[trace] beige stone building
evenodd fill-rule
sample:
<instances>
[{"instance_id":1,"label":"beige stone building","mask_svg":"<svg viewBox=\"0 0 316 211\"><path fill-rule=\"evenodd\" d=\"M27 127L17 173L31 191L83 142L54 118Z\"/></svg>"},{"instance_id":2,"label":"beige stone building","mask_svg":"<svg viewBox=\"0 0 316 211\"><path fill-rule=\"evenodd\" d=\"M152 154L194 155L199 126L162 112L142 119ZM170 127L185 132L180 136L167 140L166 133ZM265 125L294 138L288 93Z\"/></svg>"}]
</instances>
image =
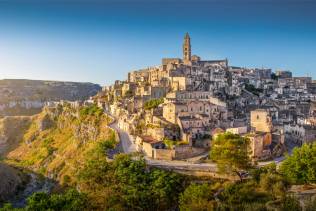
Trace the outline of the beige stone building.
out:
<instances>
[{"instance_id":1,"label":"beige stone building","mask_svg":"<svg viewBox=\"0 0 316 211\"><path fill-rule=\"evenodd\" d=\"M260 133L251 133L246 136L248 138L249 138L250 143L251 157L254 160L260 160L269 158L270 154L271 156L271 151L269 148L269 147L271 143L271 135L270 133L266 133L262 132Z\"/></svg>"},{"instance_id":2,"label":"beige stone building","mask_svg":"<svg viewBox=\"0 0 316 211\"><path fill-rule=\"evenodd\" d=\"M250 119L251 123L251 126L255 131L260 132L271 132L272 130L272 119L268 111L264 109L257 109L253 111L251 111L251 115Z\"/></svg>"},{"instance_id":3,"label":"beige stone building","mask_svg":"<svg viewBox=\"0 0 316 211\"><path fill-rule=\"evenodd\" d=\"M186 116L190 116L198 114L203 115L207 115L209 123L217 124L219 121L227 119L227 108L225 107L216 105L208 101L190 100L192 101L182 102L166 102L163 106L163 117L167 120L175 124L177 123L177 117Z\"/></svg>"},{"instance_id":4,"label":"beige stone building","mask_svg":"<svg viewBox=\"0 0 316 211\"><path fill-rule=\"evenodd\" d=\"M154 153L155 149L162 149L165 147L162 140L157 140L150 136L137 136L136 139L136 145L137 151L142 152L148 157L153 158L155 157Z\"/></svg>"},{"instance_id":5,"label":"beige stone building","mask_svg":"<svg viewBox=\"0 0 316 211\"><path fill-rule=\"evenodd\" d=\"M226 131L227 132L234 134L243 135L241 134L246 134L248 132L248 128L245 126L243 127L237 127L231 128L227 128Z\"/></svg>"},{"instance_id":6,"label":"beige stone building","mask_svg":"<svg viewBox=\"0 0 316 211\"><path fill-rule=\"evenodd\" d=\"M172 103L173 102L167 102L167 103L163 105L163 117L168 121L174 124L178 123L177 122L177 117L183 113L187 112L188 110L187 105L184 103L180 103L176 102Z\"/></svg>"}]
</instances>

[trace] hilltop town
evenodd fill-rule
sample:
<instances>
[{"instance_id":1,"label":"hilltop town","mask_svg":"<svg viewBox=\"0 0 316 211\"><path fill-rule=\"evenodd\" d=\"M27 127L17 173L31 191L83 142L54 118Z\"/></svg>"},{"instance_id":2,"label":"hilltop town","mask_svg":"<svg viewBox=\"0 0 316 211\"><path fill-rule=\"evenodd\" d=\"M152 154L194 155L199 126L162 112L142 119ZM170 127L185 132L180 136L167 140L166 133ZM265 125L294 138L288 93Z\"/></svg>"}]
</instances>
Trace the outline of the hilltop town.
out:
<instances>
[{"instance_id":1,"label":"hilltop town","mask_svg":"<svg viewBox=\"0 0 316 211\"><path fill-rule=\"evenodd\" d=\"M237 67L230 65L228 59L218 60L204 60L196 55L192 55L190 35L187 33L184 38L182 49L184 58L163 58L160 65L139 70L129 72L127 80L123 81L116 80L114 85L104 87L102 91L93 99L117 120L117 126L130 136L136 151L141 152L149 158L161 160L170 160L185 159L203 154L209 151L212 138L223 132L228 132L250 138L251 157L254 161L267 160L281 156L294 147L316 140L316 82L310 77L293 77L291 72L279 70L274 72L270 69Z\"/></svg>"},{"instance_id":2,"label":"hilltop town","mask_svg":"<svg viewBox=\"0 0 316 211\"><path fill-rule=\"evenodd\" d=\"M34 108L34 100L40 99L41 112L31 116L6 116L0 119L0 176L3 180L0 185L0 211L15 210L197 210L303 210L315 210L316 194L315 182L316 128L316 83L309 77L293 77L290 71L274 71L270 69L248 68L230 66L228 60L203 60L199 57L191 54L191 38L186 33L183 45L183 58L164 58L159 66L129 72L126 81L116 81L114 85L105 87L87 101L84 95L76 101L61 100L65 96L78 97L76 93L81 93L81 89L73 88L79 92L69 92L70 88L64 89L66 93L46 96L45 93L57 93L63 87L77 87L74 83L37 82L38 86L29 86L30 81L18 81L29 93L38 92L44 86L55 87L34 98L22 98L24 92L5 81L3 93L10 97L10 93L22 93L15 98L17 104L4 102L4 106L26 105L25 109ZM91 94L99 87L89 83L83 93Z\"/></svg>"}]
</instances>

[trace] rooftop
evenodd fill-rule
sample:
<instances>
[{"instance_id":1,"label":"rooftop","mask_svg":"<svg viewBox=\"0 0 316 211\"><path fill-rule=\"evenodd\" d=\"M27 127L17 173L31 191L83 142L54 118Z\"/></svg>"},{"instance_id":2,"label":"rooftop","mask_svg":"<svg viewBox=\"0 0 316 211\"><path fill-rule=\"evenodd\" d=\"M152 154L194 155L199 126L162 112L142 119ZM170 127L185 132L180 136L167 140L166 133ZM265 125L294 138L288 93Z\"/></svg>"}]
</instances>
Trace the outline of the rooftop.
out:
<instances>
[{"instance_id":1,"label":"rooftop","mask_svg":"<svg viewBox=\"0 0 316 211\"><path fill-rule=\"evenodd\" d=\"M158 143L163 141L155 139L153 137L149 136L141 136L141 137L144 143L145 142L151 144L153 144Z\"/></svg>"}]
</instances>

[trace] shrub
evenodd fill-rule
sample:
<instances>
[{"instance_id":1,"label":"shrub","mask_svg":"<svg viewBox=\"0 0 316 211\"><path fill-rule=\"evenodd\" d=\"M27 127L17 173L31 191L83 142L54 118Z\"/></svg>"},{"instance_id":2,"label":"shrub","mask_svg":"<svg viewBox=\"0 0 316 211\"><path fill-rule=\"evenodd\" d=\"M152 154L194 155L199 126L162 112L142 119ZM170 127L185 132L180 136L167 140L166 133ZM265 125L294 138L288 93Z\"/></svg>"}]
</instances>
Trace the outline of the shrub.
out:
<instances>
[{"instance_id":1,"label":"shrub","mask_svg":"<svg viewBox=\"0 0 316 211\"><path fill-rule=\"evenodd\" d=\"M99 117L103 114L103 110L100 108L95 104L92 105L83 107L79 110L79 113L81 118L85 118L87 116L94 116Z\"/></svg>"},{"instance_id":2,"label":"shrub","mask_svg":"<svg viewBox=\"0 0 316 211\"><path fill-rule=\"evenodd\" d=\"M158 106L159 105L163 103L164 101L164 99L162 98L158 99L153 99L146 102L145 101L144 108L144 109L148 110L153 108L157 108Z\"/></svg>"}]
</instances>

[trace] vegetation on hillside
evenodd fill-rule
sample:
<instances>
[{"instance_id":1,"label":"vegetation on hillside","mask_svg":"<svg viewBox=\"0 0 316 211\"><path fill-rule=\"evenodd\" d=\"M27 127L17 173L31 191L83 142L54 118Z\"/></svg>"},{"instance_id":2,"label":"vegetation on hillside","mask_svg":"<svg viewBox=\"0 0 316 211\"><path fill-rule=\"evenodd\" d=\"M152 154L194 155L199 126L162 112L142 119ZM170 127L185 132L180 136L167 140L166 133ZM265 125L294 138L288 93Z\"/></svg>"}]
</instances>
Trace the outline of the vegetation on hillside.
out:
<instances>
[{"instance_id":1,"label":"vegetation on hillside","mask_svg":"<svg viewBox=\"0 0 316 211\"><path fill-rule=\"evenodd\" d=\"M118 155L113 162L107 161L104 155L104 151L98 147L89 152L91 157L82 168L79 169L76 175L79 178L76 186L80 193L70 189L62 194L55 194L49 195L41 193L36 193L29 199L25 210L112 210L173 210L179 208L184 211L199 210L260 210L299 211L303 209L296 197L288 193L291 184L276 168L274 164L261 168L256 168L251 171L251 178L241 182L221 181L212 181L208 180L197 183L191 179L172 172L156 169L149 168L141 157L136 159L124 154ZM315 200L311 200L306 203L306 210L315 210ZM1 211L12 210L10 205L6 205ZM25 209L16 209L16 211L24 210Z\"/></svg>"},{"instance_id":2,"label":"vegetation on hillside","mask_svg":"<svg viewBox=\"0 0 316 211\"><path fill-rule=\"evenodd\" d=\"M161 98L159 99L152 99L146 102L145 101L144 108L146 110L150 110L148 109L156 108L165 101L163 100L165 99Z\"/></svg>"},{"instance_id":3,"label":"vegetation on hillside","mask_svg":"<svg viewBox=\"0 0 316 211\"><path fill-rule=\"evenodd\" d=\"M98 107L94 105L83 107L79 109L71 108L69 104L52 110L45 110L33 120L29 128L24 135L21 144L7 155L6 162L15 165L33 170L45 176L48 176L63 183L65 178L67 183L75 183L77 179L73 176L76 172L76 169L84 164L88 156L87 153L100 144L113 146L116 139L113 131L106 126L110 120ZM48 115L53 124L41 129L39 125L44 125L43 121Z\"/></svg>"},{"instance_id":4,"label":"vegetation on hillside","mask_svg":"<svg viewBox=\"0 0 316 211\"><path fill-rule=\"evenodd\" d=\"M82 192L87 193L90 200L94 202L91 209L102 210L165 210L175 205L177 202L179 194L185 186L185 178L176 173L155 169L150 169L146 164L144 159L140 157L134 160L128 155L121 154L116 156L113 162L108 162L104 154L103 148L100 150L94 150L90 152L89 158L85 165L78 170L78 187Z\"/></svg>"},{"instance_id":5,"label":"vegetation on hillside","mask_svg":"<svg viewBox=\"0 0 316 211\"><path fill-rule=\"evenodd\" d=\"M103 113L103 109L99 108L97 105L93 104L94 105L87 106L80 108L79 112L80 114L80 118L83 119L87 118L89 116L100 118L101 117Z\"/></svg>"},{"instance_id":6,"label":"vegetation on hillside","mask_svg":"<svg viewBox=\"0 0 316 211\"><path fill-rule=\"evenodd\" d=\"M42 192L35 193L27 199L27 205L23 208L15 208L10 204L5 204L0 210L3 211L43 211L47 210L54 211L80 211L85 210L89 207L88 205L89 203L85 194L80 193L74 189L70 189L64 192L66 193L56 194L49 194Z\"/></svg>"},{"instance_id":7,"label":"vegetation on hillside","mask_svg":"<svg viewBox=\"0 0 316 211\"><path fill-rule=\"evenodd\" d=\"M61 187L57 193L35 193L29 198L25 207L14 209L10 204L6 204L0 211L14 210L18 211L31 210L68 210L72 211L83 210L175 210L179 209L184 211L195 210L280 210L303 210L297 198L288 192L292 184L302 184L314 182L313 172L315 172L315 145L304 145L286 158L279 171L274 164L259 168L251 167L248 155L248 140L237 135L226 133L218 136L212 143L211 158L216 161L222 173L235 173L241 177L240 172L246 171L250 174L240 181L210 180L186 176L173 172L149 167L141 156L121 154L115 156L114 160L109 160L106 155L107 151L115 146L115 135L105 126L108 122L106 116L93 106L74 112L69 107L59 110L53 118L55 122L51 127L42 131L38 130L37 125L33 123L24 137L24 143L9 156L7 162L33 169L46 175L52 175L60 182ZM315 201L311 200L306 205L307 210L315 210ZM291 168L294 172L290 173ZM97 127L97 130L91 129Z\"/></svg>"}]
</instances>

